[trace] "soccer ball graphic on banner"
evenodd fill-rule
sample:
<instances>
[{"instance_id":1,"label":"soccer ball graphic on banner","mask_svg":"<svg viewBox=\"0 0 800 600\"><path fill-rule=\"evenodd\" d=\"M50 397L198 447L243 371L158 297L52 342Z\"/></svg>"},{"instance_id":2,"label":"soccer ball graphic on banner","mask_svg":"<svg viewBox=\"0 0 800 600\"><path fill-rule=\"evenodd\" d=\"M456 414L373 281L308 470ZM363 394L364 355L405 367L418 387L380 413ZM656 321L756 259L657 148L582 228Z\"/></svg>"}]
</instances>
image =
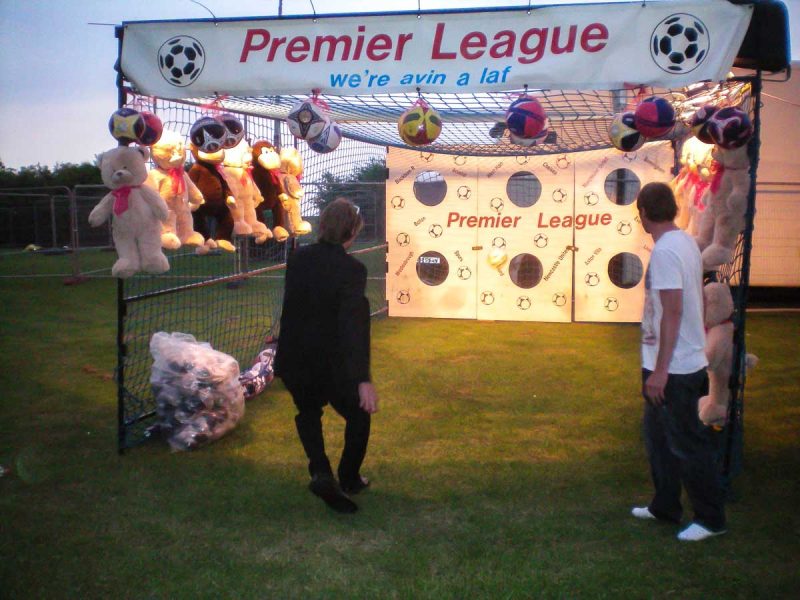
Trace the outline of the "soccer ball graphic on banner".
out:
<instances>
[{"instance_id":1,"label":"soccer ball graphic on banner","mask_svg":"<svg viewBox=\"0 0 800 600\"><path fill-rule=\"evenodd\" d=\"M413 106L402 113L398 121L398 131L402 141L411 146L417 146L431 144L438 138L442 129L442 122L439 113L428 105L424 100L418 99Z\"/></svg>"},{"instance_id":2,"label":"soccer ball graphic on banner","mask_svg":"<svg viewBox=\"0 0 800 600\"><path fill-rule=\"evenodd\" d=\"M402 247L410 245L410 236L406 233L402 232L397 234L396 239L398 245Z\"/></svg>"},{"instance_id":3,"label":"soccer ball graphic on banner","mask_svg":"<svg viewBox=\"0 0 800 600\"><path fill-rule=\"evenodd\" d=\"M158 62L161 74L167 82L177 87L186 87L193 83L204 69L205 55L202 45L194 38L183 34L170 39L161 46L158 52Z\"/></svg>"},{"instance_id":4,"label":"soccer ball graphic on banner","mask_svg":"<svg viewBox=\"0 0 800 600\"><path fill-rule=\"evenodd\" d=\"M439 224L432 224L429 228L428 232L431 237L436 238L440 238L443 233L443 227Z\"/></svg>"},{"instance_id":5,"label":"soccer ball graphic on banner","mask_svg":"<svg viewBox=\"0 0 800 600\"><path fill-rule=\"evenodd\" d=\"M286 119L287 124L291 134L298 139L306 140L310 140L318 137L329 123L330 120L323 106L310 100L305 100L294 104Z\"/></svg>"},{"instance_id":6,"label":"soccer ball graphic on banner","mask_svg":"<svg viewBox=\"0 0 800 600\"><path fill-rule=\"evenodd\" d=\"M548 239L547 234L539 233L534 236L534 243L536 247L541 248L546 247L548 243Z\"/></svg>"},{"instance_id":7,"label":"soccer ball graphic on banner","mask_svg":"<svg viewBox=\"0 0 800 600\"><path fill-rule=\"evenodd\" d=\"M408 304L411 298L409 290L401 290L396 293L396 298L399 304Z\"/></svg>"},{"instance_id":8,"label":"soccer ball graphic on banner","mask_svg":"<svg viewBox=\"0 0 800 600\"><path fill-rule=\"evenodd\" d=\"M228 129L218 120L210 116L200 117L191 127L189 135L190 140L194 146L203 152L211 154L223 149L223 144L227 135L229 134Z\"/></svg>"},{"instance_id":9,"label":"soccer ball graphic on banner","mask_svg":"<svg viewBox=\"0 0 800 600\"><path fill-rule=\"evenodd\" d=\"M458 268L457 272L457 276L462 280L466 280L470 278L472 274L471 269L467 266L463 265Z\"/></svg>"},{"instance_id":10,"label":"soccer ball graphic on banner","mask_svg":"<svg viewBox=\"0 0 800 600\"><path fill-rule=\"evenodd\" d=\"M652 34L650 51L654 62L663 70L669 73L681 74L690 72L699 66L708 54L710 39L705 25L693 15L681 13L669 16L657 25Z\"/></svg>"},{"instance_id":11,"label":"soccer ball graphic on banner","mask_svg":"<svg viewBox=\"0 0 800 600\"><path fill-rule=\"evenodd\" d=\"M489 291L482 291L480 298L481 303L488 306L494 303L495 299L493 292Z\"/></svg>"},{"instance_id":12,"label":"soccer ball graphic on banner","mask_svg":"<svg viewBox=\"0 0 800 600\"><path fill-rule=\"evenodd\" d=\"M516 303L517 307L522 310L526 310L530 309L532 304L530 297L526 296L518 296Z\"/></svg>"},{"instance_id":13,"label":"soccer ball graphic on banner","mask_svg":"<svg viewBox=\"0 0 800 600\"><path fill-rule=\"evenodd\" d=\"M341 131L339 126L335 121L330 121L323 129L321 134L315 138L308 140L309 147L315 152L323 154L334 151L339 145L341 141Z\"/></svg>"},{"instance_id":14,"label":"soccer ball graphic on banner","mask_svg":"<svg viewBox=\"0 0 800 600\"><path fill-rule=\"evenodd\" d=\"M405 199L400 196L393 196L390 202L393 209L400 209L404 208L405 204Z\"/></svg>"},{"instance_id":15,"label":"soccer ball graphic on banner","mask_svg":"<svg viewBox=\"0 0 800 600\"><path fill-rule=\"evenodd\" d=\"M593 287L598 285L600 281L599 275L595 272L588 272L584 278L584 282L589 286Z\"/></svg>"},{"instance_id":16,"label":"soccer ball graphic on banner","mask_svg":"<svg viewBox=\"0 0 800 600\"><path fill-rule=\"evenodd\" d=\"M556 292L552 297L552 303L555 305L560 307L566 305L566 297L564 293Z\"/></svg>"}]
</instances>

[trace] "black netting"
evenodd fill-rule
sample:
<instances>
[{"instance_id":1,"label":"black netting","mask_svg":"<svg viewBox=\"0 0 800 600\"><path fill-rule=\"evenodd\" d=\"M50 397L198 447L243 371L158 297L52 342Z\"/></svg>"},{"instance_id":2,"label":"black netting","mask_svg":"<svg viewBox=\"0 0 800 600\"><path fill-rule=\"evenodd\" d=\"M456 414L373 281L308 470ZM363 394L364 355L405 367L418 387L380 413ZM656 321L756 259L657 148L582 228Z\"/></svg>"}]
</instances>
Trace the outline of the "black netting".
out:
<instances>
[{"instance_id":1,"label":"black netting","mask_svg":"<svg viewBox=\"0 0 800 600\"><path fill-rule=\"evenodd\" d=\"M636 88L600 91L527 90L539 99L548 116L550 134L541 145L526 148L511 143L504 124L504 116L509 104L525 90L472 94L424 94L424 99L440 113L445 126L436 142L428 146L409 147L402 142L397 131L397 118L418 99L417 94L394 94L351 96L320 96L330 108L331 117L339 123L346 138L379 146L392 146L430 152L470 156L506 156L583 151L609 147L608 130L613 116L627 106L632 106L642 97L655 94L670 99L680 117L687 118L702 104L738 104L746 84L730 81L717 84L699 84L678 90ZM283 96L201 98L179 101L183 104L200 107L214 105L224 110L280 121L286 118L295 103L308 97L299 95ZM281 143L293 143L283 127ZM685 135L685 129L677 128L673 135L677 137ZM343 161L349 158L336 150L337 160ZM262 135L260 131L250 130L253 134Z\"/></svg>"}]
</instances>

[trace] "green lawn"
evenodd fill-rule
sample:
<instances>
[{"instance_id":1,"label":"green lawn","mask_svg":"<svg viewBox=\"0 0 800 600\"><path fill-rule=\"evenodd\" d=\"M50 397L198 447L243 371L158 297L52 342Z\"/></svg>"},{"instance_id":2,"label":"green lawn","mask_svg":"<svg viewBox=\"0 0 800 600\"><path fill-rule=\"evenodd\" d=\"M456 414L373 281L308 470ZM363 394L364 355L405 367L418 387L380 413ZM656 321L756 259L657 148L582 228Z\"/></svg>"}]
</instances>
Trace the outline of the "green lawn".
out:
<instances>
[{"instance_id":1,"label":"green lawn","mask_svg":"<svg viewBox=\"0 0 800 600\"><path fill-rule=\"evenodd\" d=\"M800 362L797 358L800 317L796 312L748 315L748 349L762 360L748 380L745 414L745 465L734 483L735 499L729 505L730 534L695 546L676 542L674 527L635 521L627 515L631 504L647 502L651 485L641 442L637 327L626 325L517 323L383 318L373 322L373 375L382 400L364 470L374 487L357 497L361 510L353 517L334 514L306 490L305 460L295 434L291 401L280 382L249 403L241 425L224 439L193 453L174 453L156 442L117 455L115 368L116 284L105 278L65 287L58 278L0 279L0 464L11 469L0 481L0 597L5 598L679 598L795 598L800 590L800 435ZM332 416L325 417L330 454L338 457L343 425Z\"/></svg>"}]
</instances>

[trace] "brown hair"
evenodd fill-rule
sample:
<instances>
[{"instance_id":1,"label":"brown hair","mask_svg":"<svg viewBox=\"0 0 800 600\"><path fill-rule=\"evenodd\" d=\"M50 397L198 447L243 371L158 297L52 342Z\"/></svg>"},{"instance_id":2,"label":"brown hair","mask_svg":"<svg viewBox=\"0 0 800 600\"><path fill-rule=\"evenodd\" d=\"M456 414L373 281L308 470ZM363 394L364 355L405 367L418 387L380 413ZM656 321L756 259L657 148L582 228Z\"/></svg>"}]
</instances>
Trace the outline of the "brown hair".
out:
<instances>
[{"instance_id":1,"label":"brown hair","mask_svg":"<svg viewBox=\"0 0 800 600\"><path fill-rule=\"evenodd\" d=\"M642 187L637 198L637 207L651 222L670 222L674 220L677 214L677 204L672 190L666 183L660 182L651 182Z\"/></svg>"},{"instance_id":2,"label":"brown hair","mask_svg":"<svg viewBox=\"0 0 800 600\"><path fill-rule=\"evenodd\" d=\"M323 209L320 218L318 240L334 244L342 244L357 235L363 227L363 221L359 213L359 209L348 199L341 197L334 200Z\"/></svg>"}]
</instances>

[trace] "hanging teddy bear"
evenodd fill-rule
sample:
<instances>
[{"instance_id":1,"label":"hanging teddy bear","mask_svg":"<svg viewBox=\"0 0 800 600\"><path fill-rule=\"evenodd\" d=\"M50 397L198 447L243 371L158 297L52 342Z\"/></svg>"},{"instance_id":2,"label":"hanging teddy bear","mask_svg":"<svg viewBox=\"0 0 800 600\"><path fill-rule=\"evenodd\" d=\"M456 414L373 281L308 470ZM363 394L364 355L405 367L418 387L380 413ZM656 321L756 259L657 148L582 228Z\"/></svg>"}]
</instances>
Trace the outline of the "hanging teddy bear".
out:
<instances>
[{"instance_id":1,"label":"hanging teddy bear","mask_svg":"<svg viewBox=\"0 0 800 600\"><path fill-rule=\"evenodd\" d=\"M272 233L265 224L259 221L256 214L256 206L264 201L261 194L253 179L253 159L252 150L246 140L242 139L236 146L225 150L224 167L224 173L236 200L236 204L229 207L234 219L234 232L241 235L248 234L254 236L256 244L262 244L272 237ZM249 231L245 232L245 226Z\"/></svg>"},{"instance_id":2,"label":"hanging teddy bear","mask_svg":"<svg viewBox=\"0 0 800 600\"><path fill-rule=\"evenodd\" d=\"M174 131L164 130L158 142L151 147L152 161L156 166L148 172L147 184L159 193L166 203L169 210L168 218L163 228L161 239L163 248L176 249L183 245L197 246L200 254L208 251L203 235L193 229L192 212L204 203L203 195L184 170L186 152L183 137Z\"/></svg>"},{"instance_id":3,"label":"hanging teddy bear","mask_svg":"<svg viewBox=\"0 0 800 600\"><path fill-rule=\"evenodd\" d=\"M701 251L704 270L711 271L732 260L739 233L744 229L750 178L749 172L750 162L746 146L730 149L726 149L716 146L712 153L711 181L704 197L706 205L701 217L696 240Z\"/></svg>"},{"instance_id":4,"label":"hanging teddy bear","mask_svg":"<svg viewBox=\"0 0 800 600\"><path fill-rule=\"evenodd\" d=\"M149 149L141 146L119 146L97 156L96 163L100 169L103 182L112 191L102 198L88 216L89 224L97 228L111 218L112 226L112 235L118 258L111 271L113 277L127 278L140 271L159 274L169 270L169 263L161 248L162 223L168 219L168 208L163 198L154 190L144 184L147 178L147 161L149 157Z\"/></svg>"},{"instance_id":5,"label":"hanging teddy bear","mask_svg":"<svg viewBox=\"0 0 800 600\"><path fill-rule=\"evenodd\" d=\"M278 242L284 242L289 236L286 212L278 196L281 192L280 183L280 171L281 159L271 142L260 140L254 143L252 148L253 162L253 179L263 198L263 202L256 207L256 215L261 222L268 223L265 211L270 210L272 214L272 231L274 239Z\"/></svg>"},{"instance_id":6,"label":"hanging teddy bear","mask_svg":"<svg viewBox=\"0 0 800 600\"><path fill-rule=\"evenodd\" d=\"M225 152L221 149L213 153L205 153L190 143L190 149L195 161L188 173L189 177L203 195L205 202L193 212L194 228L206 238L206 246L213 249L217 247L228 252L235 252L235 247L232 243L232 237L234 226L232 215L228 207L229 202L235 202L234 197L222 172L222 164Z\"/></svg>"},{"instance_id":7,"label":"hanging teddy bear","mask_svg":"<svg viewBox=\"0 0 800 600\"><path fill-rule=\"evenodd\" d=\"M297 149L292 147L283 147L280 152L281 165L280 170L280 183L281 191L279 195L279 199L288 217L292 233L296 236L305 235L311 232L311 225L306 221L302 220L300 202L303 195L303 190L299 182L299 178L303 173L302 159Z\"/></svg>"},{"instance_id":8,"label":"hanging teddy bear","mask_svg":"<svg viewBox=\"0 0 800 600\"><path fill-rule=\"evenodd\" d=\"M704 285L704 321L706 329L706 338L705 351L708 364L709 394L700 398L698 404L699 419L707 426L722 427L727 423L730 398L731 398L730 379L733 367L733 343L734 325L731 318L734 310L734 304L730 288L726 283L714 282ZM746 368L752 368L757 364L758 358L752 354L746 354Z\"/></svg>"}]
</instances>

